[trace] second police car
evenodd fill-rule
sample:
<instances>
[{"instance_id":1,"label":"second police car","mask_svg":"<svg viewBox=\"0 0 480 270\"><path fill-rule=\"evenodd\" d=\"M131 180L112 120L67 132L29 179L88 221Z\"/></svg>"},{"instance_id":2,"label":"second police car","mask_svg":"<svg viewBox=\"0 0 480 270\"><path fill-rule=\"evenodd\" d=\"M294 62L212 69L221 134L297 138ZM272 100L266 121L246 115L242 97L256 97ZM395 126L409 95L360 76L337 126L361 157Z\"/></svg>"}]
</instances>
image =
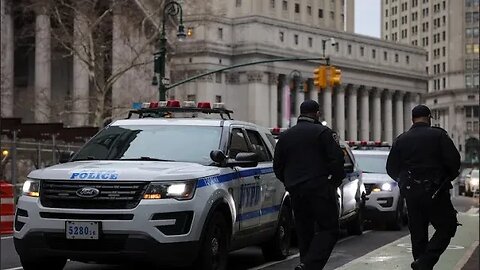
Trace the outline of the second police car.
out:
<instances>
[{"instance_id":1,"label":"second police car","mask_svg":"<svg viewBox=\"0 0 480 270\"><path fill-rule=\"evenodd\" d=\"M396 230L400 230L407 221L407 208L404 200L401 196L397 182L390 178L386 171L386 163L388 156L390 147L387 143L362 141L360 142L348 142L353 149L353 153L362 171L363 179L365 185L367 197L365 213L365 218L381 225L385 225L389 229Z\"/></svg>"},{"instance_id":2,"label":"second police car","mask_svg":"<svg viewBox=\"0 0 480 270\"><path fill-rule=\"evenodd\" d=\"M228 116L232 112L221 108L211 108L209 103L198 103L199 108L182 108L176 100L167 103L146 103L143 108L131 111L131 115L140 115L139 119L116 120L97 134L65 163L31 172L23 188L23 195L19 199L15 220L14 243L24 269L63 269L67 260L90 262L147 262L159 265L185 266L195 264L196 269L226 269L228 251L251 245L261 245L266 259L282 259L288 255L292 225L292 213L288 194L273 173L272 162L275 140L268 130L254 124L232 120ZM216 114L222 119L202 119L197 116ZM184 118L172 117L179 112Z\"/></svg>"}]
</instances>

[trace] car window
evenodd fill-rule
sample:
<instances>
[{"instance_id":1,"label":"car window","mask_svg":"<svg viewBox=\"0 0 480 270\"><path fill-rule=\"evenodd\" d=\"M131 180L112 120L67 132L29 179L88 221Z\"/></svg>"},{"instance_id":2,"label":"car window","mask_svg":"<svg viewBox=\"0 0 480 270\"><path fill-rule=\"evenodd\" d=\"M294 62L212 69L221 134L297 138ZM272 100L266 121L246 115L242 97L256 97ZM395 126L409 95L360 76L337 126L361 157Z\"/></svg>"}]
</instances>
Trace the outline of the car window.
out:
<instances>
[{"instance_id":1,"label":"car window","mask_svg":"<svg viewBox=\"0 0 480 270\"><path fill-rule=\"evenodd\" d=\"M377 173L386 174L386 164L388 156L386 155L372 155L360 154L356 154L356 159L358 163L360 169L365 173Z\"/></svg>"},{"instance_id":2,"label":"car window","mask_svg":"<svg viewBox=\"0 0 480 270\"><path fill-rule=\"evenodd\" d=\"M238 153L245 152L251 152L249 148L248 149L248 144L245 137L243 132L242 129L237 128L233 128L235 129L232 129L230 141L229 149L228 153L229 157L234 159Z\"/></svg>"},{"instance_id":3,"label":"car window","mask_svg":"<svg viewBox=\"0 0 480 270\"><path fill-rule=\"evenodd\" d=\"M276 142L275 137L270 133L266 133L268 134L265 134L267 138L270 142L273 147L274 149L276 145Z\"/></svg>"},{"instance_id":4,"label":"car window","mask_svg":"<svg viewBox=\"0 0 480 270\"><path fill-rule=\"evenodd\" d=\"M353 166L353 162L349 154L348 153L347 149L342 147L342 152L343 150L345 164L349 165L352 164Z\"/></svg>"},{"instance_id":5,"label":"car window","mask_svg":"<svg viewBox=\"0 0 480 270\"><path fill-rule=\"evenodd\" d=\"M255 131L249 130L247 130L247 134L248 136L254 152L258 155L258 161L261 162L267 161L271 161L271 157L264 142L263 141L259 133Z\"/></svg>"}]
</instances>

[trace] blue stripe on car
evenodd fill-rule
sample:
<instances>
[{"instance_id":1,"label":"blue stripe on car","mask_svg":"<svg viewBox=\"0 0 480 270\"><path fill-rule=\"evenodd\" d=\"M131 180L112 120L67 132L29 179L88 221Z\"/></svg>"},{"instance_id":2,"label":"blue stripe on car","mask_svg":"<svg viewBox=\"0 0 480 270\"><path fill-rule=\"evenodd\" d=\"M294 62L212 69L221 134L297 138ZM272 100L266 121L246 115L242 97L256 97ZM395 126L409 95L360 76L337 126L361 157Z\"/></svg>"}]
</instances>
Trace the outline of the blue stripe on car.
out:
<instances>
[{"instance_id":1,"label":"blue stripe on car","mask_svg":"<svg viewBox=\"0 0 480 270\"><path fill-rule=\"evenodd\" d=\"M256 175L267 174L273 173L273 168L271 167L267 167L269 168L258 168L246 170L239 171L238 173L236 172L226 174L222 175L218 175L200 178L197 183L197 188L199 188L216 184L228 182L236 179L236 176L239 175L239 177L248 177Z\"/></svg>"},{"instance_id":2,"label":"blue stripe on car","mask_svg":"<svg viewBox=\"0 0 480 270\"><path fill-rule=\"evenodd\" d=\"M275 206L269 207L258 210L245 213L241 214L238 214L236 218L236 222L242 221L250 219L255 218L266 215L274 213L279 212L281 205L277 205Z\"/></svg>"}]
</instances>

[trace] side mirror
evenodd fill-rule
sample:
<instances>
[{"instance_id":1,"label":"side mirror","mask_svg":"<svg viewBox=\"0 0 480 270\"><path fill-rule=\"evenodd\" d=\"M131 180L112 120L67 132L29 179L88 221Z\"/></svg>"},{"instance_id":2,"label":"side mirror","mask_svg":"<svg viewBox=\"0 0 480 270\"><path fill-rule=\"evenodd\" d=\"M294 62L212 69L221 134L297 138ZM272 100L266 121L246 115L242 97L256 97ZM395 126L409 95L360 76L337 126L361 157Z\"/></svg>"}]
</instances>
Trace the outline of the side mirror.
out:
<instances>
[{"instance_id":1,"label":"side mirror","mask_svg":"<svg viewBox=\"0 0 480 270\"><path fill-rule=\"evenodd\" d=\"M69 162L72 157L73 157L74 153L73 151L64 151L66 152L61 152L60 155L59 159L59 163L64 163Z\"/></svg>"},{"instance_id":2,"label":"side mirror","mask_svg":"<svg viewBox=\"0 0 480 270\"><path fill-rule=\"evenodd\" d=\"M345 163L344 165L344 169L346 173L353 173L354 169L354 165L351 163Z\"/></svg>"},{"instance_id":3,"label":"side mirror","mask_svg":"<svg viewBox=\"0 0 480 270\"><path fill-rule=\"evenodd\" d=\"M230 159L229 161L228 159L227 165L233 167L233 166L246 167L256 167L258 164L258 156L256 153L246 152L242 152L237 154L234 160Z\"/></svg>"},{"instance_id":4,"label":"side mirror","mask_svg":"<svg viewBox=\"0 0 480 270\"><path fill-rule=\"evenodd\" d=\"M210 158L215 162L220 164L224 164L227 158L225 154L222 151L218 150L214 150L210 152Z\"/></svg>"}]
</instances>

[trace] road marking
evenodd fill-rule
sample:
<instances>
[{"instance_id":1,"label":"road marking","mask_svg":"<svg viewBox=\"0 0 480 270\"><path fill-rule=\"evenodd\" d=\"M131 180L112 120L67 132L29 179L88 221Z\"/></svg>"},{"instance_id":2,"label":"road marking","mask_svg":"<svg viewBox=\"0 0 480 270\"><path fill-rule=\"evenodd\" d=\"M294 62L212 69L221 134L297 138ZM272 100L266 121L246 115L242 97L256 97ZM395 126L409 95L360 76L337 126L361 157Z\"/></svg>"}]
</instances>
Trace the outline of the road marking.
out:
<instances>
[{"instance_id":1,"label":"road marking","mask_svg":"<svg viewBox=\"0 0 480 270\"><path fill-rule=\"evenodd\" d=\"M457 270L461 270L463 267L468 261L479 244L479 241L475 241L466 252L459 262L456 264L454 269Z\"/></svg>"},{"instance_id":2,"label":"road marking","mask_svg":"<svg viewBox=\"0 0 480 270\"><path fill-rule=\"evenodd\" d=\"M4 269L5 270L20 270L24 268L22 267L14 267L16 268L12 268Z\"/></svg>"},{"instance_id":3,"label":"road marking","mask_svg":"<svg viewBox=\"0 0 480 270\"><path fill-rule=\"evenodd\" d=\"M275 265L291 260L299 257L301 255L298 253L292 255L287 257L286 259L279 261L270 262L256 267L250 268L247 270L259 270ZM338 244L354 238L359 236L349 236L339 240L336 244ZM368 233L372 232L372 230L368 230L363 232L363 235Z\"/></svg>"},{"instance_id":4,"label":"road marking","mask_svg":"<svg viewBox=\"0 0 480 270\"><path fill-rule=\"evenodd\" d=\"M472 206L465 214L470 215L477 215L479 212L479 208L477 207Z\"/></svg>"},{"instance_id":5,"label":"road marking","mask_svg":"<svg viewBox=\"0 0 480 270\"><path fill-rule=\"evenodd\" d=\"M4 237L1 237L1 240L11 239L14 237L12 236L8 236Z\"/></svg>"}]
</instances>

